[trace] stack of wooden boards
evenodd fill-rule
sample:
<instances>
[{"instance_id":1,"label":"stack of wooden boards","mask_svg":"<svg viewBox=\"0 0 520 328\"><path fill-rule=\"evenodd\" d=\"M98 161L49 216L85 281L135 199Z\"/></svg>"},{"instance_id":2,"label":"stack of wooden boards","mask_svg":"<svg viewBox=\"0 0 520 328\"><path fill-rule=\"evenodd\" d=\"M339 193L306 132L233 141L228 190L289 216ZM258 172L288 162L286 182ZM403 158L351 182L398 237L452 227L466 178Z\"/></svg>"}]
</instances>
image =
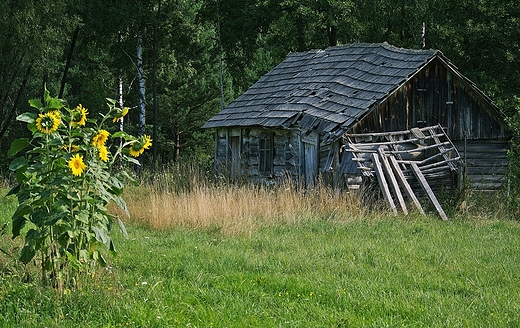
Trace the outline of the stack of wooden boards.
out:
<instances>
[{"instance_id":1,"label":"stack of wooden boards","mask_svg":"<svg viewBox=\"0 0 520 328\"><path fill-rule=\"evenodd\" d=\"M424 211L411 184L418 184L427 196L443 220L447 220L447 216L443 210L432 188L432 183L437 189L454 186L453 181L459 168L460 156L457 150L440 125L422 128L414 128L410 130L381 133L352 134L346 135L348 142L345 146L345 151L352 153L352 160L357 162L359 169L365 177L376 177L384 197L396 215L398 214L396 202L405 214L409 213L403 196L403 192L422 214Z\"/></svg>"}]
</instances>

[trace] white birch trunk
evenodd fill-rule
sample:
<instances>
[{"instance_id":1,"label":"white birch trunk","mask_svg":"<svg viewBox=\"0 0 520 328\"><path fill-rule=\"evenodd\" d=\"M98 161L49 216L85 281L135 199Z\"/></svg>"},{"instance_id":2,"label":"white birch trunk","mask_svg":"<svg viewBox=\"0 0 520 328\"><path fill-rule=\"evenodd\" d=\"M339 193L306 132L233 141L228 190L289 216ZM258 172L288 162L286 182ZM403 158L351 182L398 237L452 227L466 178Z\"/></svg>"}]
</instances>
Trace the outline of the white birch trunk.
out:
<instances>
[{"instance_id":1,"label":"white birch trunk","mask_svg":"<svg viewBox=\"0 0 520 328\"><path fill-rule=\"evenodd\" d=\"M119 109L124 107L123 98L123 82L122 73L121 70L118 79L118 88L117 99ZM119 121L119 131L123 132L124 128L124 117L122 117ZM123 138L120 138L119 142L120 144L120 148L122 147L123 143Z\"/></svg>"},{"instance_id":2,"label":"white birch trunk","mask_svg":"<svg viewBox=\"0 0 520 328\"><path fill-rule=\"evenodd\" d=\"M139 113L138 132L138 136L142 136L144 134L145 124L145 115L146 111L145 106L146 103L145 98L145 82L143 65L142 50L142 36L140 30L137 35L137 73L139 96Z\"/></svg>"}]
</instances>

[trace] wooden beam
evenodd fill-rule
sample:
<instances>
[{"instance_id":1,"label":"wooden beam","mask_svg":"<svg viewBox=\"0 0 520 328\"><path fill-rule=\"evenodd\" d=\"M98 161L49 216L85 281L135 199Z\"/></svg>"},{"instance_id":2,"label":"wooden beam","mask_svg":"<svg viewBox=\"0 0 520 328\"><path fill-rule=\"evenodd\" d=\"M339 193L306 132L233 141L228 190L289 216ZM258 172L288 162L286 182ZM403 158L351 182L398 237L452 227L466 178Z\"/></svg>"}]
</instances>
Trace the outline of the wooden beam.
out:
<instances>
[{"instance_id":1,"label":"wooden beam","mask_svg":"<svg viewBox=\"0 0 520 328\"><path fill-rule=\"evenodd\" d=\"M392 189L405 215L408 215L408 211L406 205L395 176L394 177L393 171L389 163L386 154L381 146L378 150L384 170L387 179L390 181Z\"/></svg>"},{"instance_id":2,"label":"wooden beam","mask_svg":"<svg viewBox=\"0 0 520 328\"><path fill-rule=\"evenodd\" d=\"M451 162L450 162L445 148L443 144L436 133L433 128L428 130L430 134L433 138L435 142L438 146L439 153L441 153L444 158L446 163L448 163L449 166L452 171L456 171L457 170L457 166ZM438 126L442 129L440 125Z\"/></svg>"},{"instance_id":3,"label":"wooden beam","mask_svg":"<svg viewBox=\"0 0 520 328\"><path fill-rule=\"evenodd\" d=\"M373 161L376 174L380 186L384 197L390 205L391 208L396 216L397 216L398 212L389 189L379 160L378 156L379 155L374 153L372 156Z\"/></svg>"},{"instance_id":4,"label":"wooden beam","mask_svg":"<svg viewBox=\"0 0 520 328\"><path fill-rule=\"evenodd\" d=\"M410 130L405 130L401 131L384 132L376 133L368 133L354 134L356 133L349 134L345 134L346 137L354 137L359 136L363 137L368 135L375 136L387 136L398 135L411 134ZM440 125L437 125L433 126L426 127L420 128L418 128L418 130L423 132L428 130L431 129L435 129L439 127L440 127ZM428 137L427 135L426 138Z\"/></svg>"},{"instance_id":5,"label":"wooden beam","mask_svg":"<svg viewBox=\"0 0 520 328\"><path fill-rule=\"evenodd\" d=\"M367 144L363 143L353 144L349 144L350 148L345 150L354 153L373 153L377 151L375 147L386 146L392 146L405 143L413 143L414 139L406 139L408 140L401 141L377 143ZM393 154L398 154L416 152L423 152L427 150L440 147L438 145L447 146L452 146L454 145L447 141L439 144L434 144L426 146L417 146L417 148L413 148L405 150L393 150L389 149L387 151ZM454 146L446 151L447 152L454 150Z\"/></svg>"},{"instance_id":6,"label":"wooden beam","mask_svg":"<svg viewBox=\"0 0 520 328\"><path fill-rule=\"evenodd\" d=\"M430 200L433 204L440 216L442 220L448 220L448 218L442 208L431 188L417 165L417 164L412 162L410 165L412 169L412 171L419 182L421 186L428 196Z\"/></svg>"},{"instance_id":7,"label":"wooden beam","mask_svg":"<svg viewBox=\"0 0 520 328\"><path fill-rule=\"evenodd\" d=\"M368 147L382 145L402 144L405 143L413 142L414 141L419 142L422 140L415 138L411 138L407 139L404 139L391 141L373 142L352 142L351 138L349 141L350 144L361 145ZM434 138L435 137L442 137L446 135L442 134L436 134L433 136L426 136L425 140L429 140Z\"/></svg>"},{"instance_id":8,"label":"wooden beam","mask_svg":"<svg viewBox=\"0 0 520 328\"><path fill-rule=\"evenodd\" d=\"M452 159L445 160L422 166L421 167L423 170L432 168L444 165L445 163L448 169L451 168L447 165L450 163L455 162L460 160L459 156L455 158L450 158ZM404 164L408 164L415 163L416 165L420 165L425 161L418 161L404 160L400 160L397 162Z\"/></svg>"},{"instance_id":9,"label":"wooden beam","mask_svg":"<svg viewBox=\"0 0 520 328\"><path fill-rule=\"evenodd\" d=\"M411 188L411 187L405 177L395 157L393 156L389 156L389 161L392 168L400 184L406 193L409 199L413 202L420 212L420 213L424 215L425 213L419 201Z\"/></svg>"}]
</instances>

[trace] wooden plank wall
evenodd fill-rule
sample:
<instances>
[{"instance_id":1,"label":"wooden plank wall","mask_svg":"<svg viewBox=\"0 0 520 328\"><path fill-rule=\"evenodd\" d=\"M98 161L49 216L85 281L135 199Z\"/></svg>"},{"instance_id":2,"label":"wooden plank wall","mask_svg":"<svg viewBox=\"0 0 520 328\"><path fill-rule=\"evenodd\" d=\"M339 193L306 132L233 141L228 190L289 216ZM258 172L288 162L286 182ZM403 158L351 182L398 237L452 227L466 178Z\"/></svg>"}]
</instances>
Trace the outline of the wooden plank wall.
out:
<instances>
[{"instance_id":1,"label":"wooden plank wall","mask_svg":"<svg viewBox=\"0 0 520 328\"><path fill-rule=\"evenodd\" d=\"M479 103L476 96L466 89L465 84L448 71L444 65L438 61L433 61L416 75L406 84L398 90L375 110L353 127L351 133L382 132L405 130L415 127L429 126L440 124L444 127L449 138L454 141L468 139L487 139L504 138L508 136L505 123L493 117L483 104Z\"/></svg>"},{"instance_id":2,"label":"wooden plank wall","mask_svg":"<svg viewBox=\"0 0 520 328\"><path fill-rule=\"evenodd\" d=\"M404 130L424 126L440 124L461 153L461 157L465 152L468 159L466 171L474 189L495 190L506 180L504 175L507 171L507 141L510 137L506 124L482 103L478 99L467 87L465 82L460 80L453 74L439 61L433 61L383 103L379 105L377 110L368 115L352 129L351 133L382 132ZM464 140L471 140L467 144L467 152L463 150Z\"/></svg>"},{"instance_id":3,"label":"wooden plank wall","mask_svg":"<svg viewBox=\"0 0 520 328\"><path fill-rule=\"evenodd\" d=\"M458 150L465 165L465 173L471 184L471 187L480 190L495 190L501 187L506 181L506 175L508 167L507 152L509 145L508 140L491 140L471 140L466 142L460 141L454 143Z\"/></svg>"},{"instance_id":4,"label":"wooden plank wall","mask_svg":"<svg viewBox=\"0 0 520 328\"><path fill-rule=\"evenodd\" d=\"M214 168L216 174L222 174L227 175L229 174L228 165L227 151L228 143L228 136L227 129L216 129L216 137L215 160L215 164Z\"/></svg>"},{"instance_id":5,"label":"wooden plank wall","mask_svg":"<svg viewBox=\"0 0 520 328\"><path fill-rule=\"evenodd\" d=\"M235 128L233 129L218 129L216 133L215 170L217 174L229 175L231 166L230 145L230 133L240 136L240 176L245 177L252 181L271 180L275 180L285 178L289 174L295 178L300 175L299 144L299 140L298 136L294 131L288 130L273 130L258 128ZM268 134L272 136L274 145L273 154L273 171L271 176L261 176L259 170L259 142L260 138Z\"/></svg>"}]
</instances>

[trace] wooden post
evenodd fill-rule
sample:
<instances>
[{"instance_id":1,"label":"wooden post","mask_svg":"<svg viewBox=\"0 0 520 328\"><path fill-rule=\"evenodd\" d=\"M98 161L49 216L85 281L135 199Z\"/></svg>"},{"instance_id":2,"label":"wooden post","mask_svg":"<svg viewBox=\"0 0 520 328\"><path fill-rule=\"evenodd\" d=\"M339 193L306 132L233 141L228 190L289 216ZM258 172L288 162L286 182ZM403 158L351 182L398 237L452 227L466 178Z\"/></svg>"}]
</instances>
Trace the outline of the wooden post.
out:
<instances>
[{"instance_id":1,"label":"wooden post","mask_svg":"<svg viewBox=\"0 0 520 328\"><path fill-rule=\"evenodd\" d=\"M395 195L405 215L408 215L408 213L406 205L395 176L394 175L387 158L385 153L382 147L379 147L378 150L379 156L380 154L382 165L383 163L384 172L387 178L390 182Z\"/></svg>"},{"instance_id":2,"label":"wooden post","mask_svg":"<svg viewBox=\"0 0 520 328\"><path fill-rule=\"evenodd\" d=\"M398 212L389 190L383 171L383 170L379 161L378 154L374 153L372 153L372 157L376 174L377 177L384 197L390 205L390 206L397 217Z\"/></svg>"},{"instance_id":3,"label":"wooden post","mask_svg":"<svg viewBox=\"0 0 520 328\"><path fill-rule=\"evenodd\" d=\"M425 213L419 201L411 188L411 187L407 181L395 157L391 155L388 157L391 166L398 180L402 187L405 191L407 195L412 201L418 209L423 216Z\"/></svg>"},{"instance_id":4,"label":"wooden post","mask_svg":"<svg viewBox=\"0 0 520 328\"><path fill-rule=\"evenodd\" d=\"M442 220L448 220L448 217L446 215L437 199L428 183L416 163L413 162L409 165L411 165L412 171L424 190L427 194L434 206L438 212Z\"/></svg>"}]
</instances>

